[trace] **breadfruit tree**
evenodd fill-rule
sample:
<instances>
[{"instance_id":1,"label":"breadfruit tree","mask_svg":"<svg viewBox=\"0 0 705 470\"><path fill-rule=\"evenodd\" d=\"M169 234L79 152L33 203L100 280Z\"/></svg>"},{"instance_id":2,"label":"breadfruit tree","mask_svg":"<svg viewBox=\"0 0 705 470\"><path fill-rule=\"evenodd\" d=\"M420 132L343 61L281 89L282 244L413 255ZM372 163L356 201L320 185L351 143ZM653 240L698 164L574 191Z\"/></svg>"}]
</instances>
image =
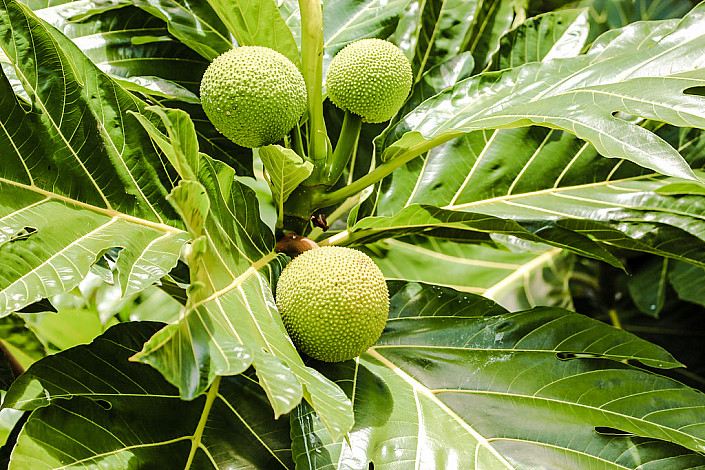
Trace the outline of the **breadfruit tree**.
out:
<instances>
[{"instance_id":1,"label":"breadfruit tree","mask_svg":"<svg viewBox=\"0 0 705 470\"><path fill-rule=\"evenodd\" d=\"M705 304L705 4L692 1L389 0L0 1L0 469L226 468L285 469L705 468L705 359L700 346Z\"/></svg>"}]
</instances>

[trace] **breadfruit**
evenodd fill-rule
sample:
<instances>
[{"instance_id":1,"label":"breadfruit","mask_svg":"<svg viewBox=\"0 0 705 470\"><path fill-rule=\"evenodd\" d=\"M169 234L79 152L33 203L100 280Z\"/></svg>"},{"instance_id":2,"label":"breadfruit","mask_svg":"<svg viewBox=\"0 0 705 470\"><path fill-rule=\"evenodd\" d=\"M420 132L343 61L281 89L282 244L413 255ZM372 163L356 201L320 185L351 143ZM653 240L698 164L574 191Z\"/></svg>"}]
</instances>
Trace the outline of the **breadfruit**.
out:
<instances>
[{"instance_id":1,"label":"breadfruit","mask_svg":"<svg viewBox=\"0 0 705 470\"><path fill-rule=\"evenodd\" d=\"M205 71L200 86L201 103L208 118L222 134L237 144L245 147L252 148L272 144L282 139L298 122L307 106L307 93L304 79L295 65L282 54L269 48L258 46L242 46L230 50L215 58Z\"/></svg>"},{"instance_id":2,"label":"breadfruit","mask_svg":"<svg viewBox=\"0 0 705 470\"><path fill-rule=\"evenodd\" d=\"M399 110L409 94L413 79L411 65L399 48L391 42L379 39L364 39L349 44L336 54L332 60L327 71L325 80L328 96L332 103L342 109L361 116L364 122L381 123L391 119Z\"/></svg>"},{"instance_id":3,"label":"breadfruit","mask_svg":"<svg viewBox=\"0 0 705 470\"><path fill-rule=\"evenodd\" d=\"M356 357L365 351L377 341L383 331L389 312L389 294L382 272L370 257L358 250L334 246L326 246L305 251L290 262L282 272L277 285L276 302L286 329L294 344L305 354L319 360L329 362L340 362Z\"/></svg>"}]
</instances>

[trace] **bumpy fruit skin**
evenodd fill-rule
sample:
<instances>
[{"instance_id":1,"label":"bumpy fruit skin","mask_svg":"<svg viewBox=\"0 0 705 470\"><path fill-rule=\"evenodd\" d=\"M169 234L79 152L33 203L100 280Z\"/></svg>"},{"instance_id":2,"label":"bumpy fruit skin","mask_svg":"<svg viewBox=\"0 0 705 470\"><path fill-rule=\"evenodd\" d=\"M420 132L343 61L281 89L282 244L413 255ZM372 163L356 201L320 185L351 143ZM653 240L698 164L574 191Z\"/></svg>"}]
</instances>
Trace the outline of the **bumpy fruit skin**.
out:
<instances>
[{"instance_id":1,"label":"bumpy fruit skin","mask_svg":"<svg viewBox=\"0 0 705 470\"><path fill-rule=\"evenodd\" d=\"M377 39L363 39L350 44L337 53L330 64L325 79L328 96L333 104L342 109L361 116L365 122L380 123L391 119L401 107L410 92L413 78L411 66L408 60L397 46L388 41Z\"/></svg>"},{"instance_id":2,"label":"bumpy fruit skin","mask_svg":"<svg viewBox=\"0 0 705 470\"><path fill-rule=\"evenodd\" d=\"M356 357L365 351L379 339L387 320L389 311L389 294L382 272L368 256L360 251L343 247L327 246L306 251L292 260L282 272L277 285L276 301L284 324L293 342L302 352L318 360L329 362L340 362Z\"/></svg>"},{"instance_id":3,"label":"bumpy fruit skin","mask_svg":"<svg viewBox=\"0 0 705 470\"><path fill-rule=\"evenodd\" d=\"M258 46L242 46L230 50L215 58L204 73L200 89L202 106L209 119L220 132L238 145L251 148L272 144L280 140L297 124L307 105L307 93L304 79L295 65L282 54L269 48Z\"/></svg>"}]
</instances>

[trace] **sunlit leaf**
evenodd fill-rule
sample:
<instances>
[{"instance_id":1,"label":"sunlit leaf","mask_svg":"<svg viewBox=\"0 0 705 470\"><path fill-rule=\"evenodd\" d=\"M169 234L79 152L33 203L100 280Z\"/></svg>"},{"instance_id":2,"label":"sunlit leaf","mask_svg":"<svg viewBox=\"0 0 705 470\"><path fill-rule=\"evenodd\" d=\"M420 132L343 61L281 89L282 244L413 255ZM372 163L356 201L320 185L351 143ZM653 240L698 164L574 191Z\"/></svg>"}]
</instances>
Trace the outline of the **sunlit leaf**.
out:
<instances>
[{"instance_id":1,"label":"sunlit leaf","mask_svg":"<svg viewBox=\"0 0 705 470\"><path fill-rule=\"evenodd\" d=\"M33 5L33 10L36 15L54 26L78 45L82 52L103 71L114 76L125 77L138 77L141 85L165 92L172 87L171 96L182 94L192 100L192 92L197 91L200 78L208 62L203 58L170 35L166 24L157 17L139 9L128 1L100 2L82 0L58 4L52 1L45 0L39 5ZM191 90L191 96L184 94L186 90Z\"/></svg>"},{"instance_id":2,"label":"sunlit leaf","mask_svg":"<svg viewBox=\"0 0 705 470\"><path fill-rule=\"evenodd\" d=\"M176 262L179 250L187 238L174 211L164 199L170 188L174 174L165 168L161 159L151 144L145 145L146 135L137 121L125 116L127 110L139 111L144 105L104 74L83 55L73 43L51 27L34 18L26 8L16 3L3 2L0 27L4 32L0 45L15 67L22 86L32 101L31 105L14 93L6 77L0 77L3 103L0 112L4 132L0 136L4 156L0 171L0 255L5 261L0 267L0 314L7 314L39 299L70 290L84 277L93 263L110 247L123 247L116 266L126 291L143 289L165 274ZM33 28L17 27L31 24Z\"/></svg>"},{"instance_id":3,"label":"sunlit leaf","mask_svg":"<svg viewBox=\"0 0 705 470\"><path fill-rule=\"evenodd\" d=\"M679 24L671 20L649 23L639 23L608 33L595 43L587 55L538 63L530 63L513 69L483 74L467 79L429 99L406 116L386 134L382 159L410 158L446 141L477 129L516 127L537 124L568 131L592 143L602 155L614 158L624 158L667 175L696 179L688 165L672 147L652 133L613 114L617 112L649 118L685 127L703 127L702 97L684 93L689 88L700 86L704 77L702 69L693 69L691 63L697 63L701 42L705 41L699 27L704 8L696 8Z\"/></svg>"},{"instance_id":4,"label":"sunlit leaf","mask_svg":"<svg viewBox=\"0 0 705 470\"><path fill-rule=\"evenodd\" d=\"M216 13L207 1L197 2L189 2L182 0L133 0L133 4L167 23L169 32L182 42L205 58L210 60L233 47L233 41L224 22Z\"/></svg>"},{"instance_id":5,"label":"sunlit leaf","mask_svg":"<svg viewBox=\"0 0 705 470\"><path fill-rule=\"evenodd\" d=\"M281 266L282 259L273 252L274 238L270 230L260 221L257 202L251 189L236 180L233 170L185 145L193 134L193 127L178 125L183 114L165 111L161 116L170 132L169 141L174 148L171 156L183 179L167 198L180 213L193 239L187 258L191 279L188 302L183 316L178 323L167 326L152 337L134 359L150 364L163 373L167 380L176 385L184 398L191 399L204 392L216 377L242 373L254 364L259 381L272 405L275 417L288 412L304 398L316 409L331 432L337 435L343 435L352 424L350 404L340 389L313 369L305 366L286 333L275 304L269 281ZM157 142L162 146L168 145L163 135Z\"/></svg>"},{"instance_id":6,"label":"sunlit leaf","mask_svg":"<svg viewBox=\"0 0 705 470\"><path fill-rule=\"evenodd\" d=\"M593 468L597 463L607 468L631 468L668 459L670 467L681 469L705 463L699 452L705 438L697 417L705 405L705 395L672 380L617 361L626 357L662 367L673 367L677 365L665 351L623 331L567 311L547 308L508 313L485 299L439 287L400 282L390 284L392 311L388 326L379 342L357 361L325 366L325 373L338 381L355 401L356 424L347 440L331 440L318 424L315 414L303 407L291 415L294 458L303 468L325 468L366 469L371 461L376 469L392 469L401 461L437 468ZM316 456L308 464L303 453Z\"/></svg>"},{"instance_id":7,"label":"sunlit leaf","mask_svg":"<svg viewBox=\"0 0 705 470\"><path fill-rule=\"evenodd\" d=\"M515 67L530 62L577 56L586 44L589 31L588 10L570 9L551 12L531 18L503 35L499 41L499 47L493 54L486 71L496 70Z\"/></svg>"},{"instance_id":8,"label":"sunlit leaf","mask_svg":"<svg viewBox=\"0 0 705 470\"><path fill-rule=\"evenodd\" d=\"M472 20L475 16L479 2L462 0L432 0L423 2L418 24L414 33L415 48L411 62L415 80L418 81L423 74L433 67L453 58L459 53L465 50L465 41L471 24L468 20ZM458 21L459 17L467 21Z\"/></svg>"},{"instance_id":9,"label":"sunlit leaf","mask_svg":"<svg viewBox=\"0 0 705 470\"><path fill-rule=\"evenodd\" d=\"M516 10L520 9L522 5L530 3L522 0L483 0L478 2L478 8L474 15L472 24L464 39L464 50L471 52L475 61L475 71L478 72L484 69L491 59L491 55L499 46L500 38L506 34L510 29L514 20Z\"/></svg>"},{"instance_id":10,"label":"sunlit leaf","mask_svg":"<svg viewBox=\"0 0 705 470\"><path fill-rule=\"evenodd\" d=\"M373 37L386 38L393 32L397 25L401 14L405 11L410 0L328 0L323 2L324 42L324 73L327 68L327 65L337 52L349 43L359 39Z\"/></svg>"},{"instance_id":11,"label":"sunlit leaf","mask_svg":"<svg viewBox=\"0 0 705 470\"><path fill-rule=\"evenodd\" d=\"M461 291L484 295L505 307L514 310L542 305L572 308L572 300L568 283L572 270L572 256L558 249L547 249L540 245L531 251L516 252L463 243L455 243L435 238L425 238L421 236L412 236L400 239L389 239L382 242L366 245L362 249L371 256L388 280L402 280L432 283Z\"/></svg>"},{"instance_id":12,"label":"sunlit leaf","mask_svg":"<svg viewBox=\"0 0 705 470\"><path fill-rule=\"evenodd\" d=\"M290 149L275 145L268 145L259 149L259 154L264 166L272 190L272 194L274 201L280 208L294 189L310 175L313 169L313 164L307 161Z\"/></svg>"},{"instance_id":13,"label":"sunlit leaf","mask_svg":"<svg viewBox=\"0 0 705 470\"><path fill-rule=\"evenodd\" d=\"M67 466L126 468L132 466L143 468L162 466L169 468L226 468L246 461L256 468L291 468L287 421L272 419L266 397L250 376L224 378L210 396L188 401L181 400L177 389L165 381L157 371L145 365L127 360L142 347L142 343L163 325L149 322L133 322L113 327L89 345L72 348L37 363L16 383L6 397L5 406L21 410L34 410L22 431L13 452L9 468L57 468ZM76 379L69 382L63 380L68 374Z\"/></svg>"},{"instance_id":14,"label":"sunlit leaf","mask_svg":"<svg viewBox=\"0 0 705 470\"><path fill-rule=\"evenodd\" d=\"M299 53L293 35L273 0L257 0L253 1L247 0L230 1L220 0L207 0L221 21L225 24L229 32L240 46L264 46L276 50L296 64L300 64Z\"/></svg>"},{"instance_id":15,"label":"sunlit leaf","mask_svg":"<svg viewBox=\"0 0 705 470\"><path fill-rule=\"evenodd\" d=\"M200 22L218 21L207 5L193 5L194 11L174 3L166 9L168 3L139 3L145 10L138 8L134 2L110 2L107 8L102 2L84 1L58 3L47 0L32 2L37 15L57 28L78 45L86 56L128 90L148 96L153 99L167 100L169 106L180 106L188 111L195 123L200 147L212 157L230 164L239 174L252 176L251 151L237 146L217 131L202 111L198 94L201 78L211 58L219 53L207 53L209 43L216 51L223 52L229 49L230 42L225 46L219 43L223 37L206 32L211 27ZM193 21L198 32L189 29L189 21ZM76 23L77 16L86 18ZM189 17L189 11L197 16ZM175 39L171 32L178 33ZM109 6L120 6L113 10Z\"/></svg>"}]
</instances>

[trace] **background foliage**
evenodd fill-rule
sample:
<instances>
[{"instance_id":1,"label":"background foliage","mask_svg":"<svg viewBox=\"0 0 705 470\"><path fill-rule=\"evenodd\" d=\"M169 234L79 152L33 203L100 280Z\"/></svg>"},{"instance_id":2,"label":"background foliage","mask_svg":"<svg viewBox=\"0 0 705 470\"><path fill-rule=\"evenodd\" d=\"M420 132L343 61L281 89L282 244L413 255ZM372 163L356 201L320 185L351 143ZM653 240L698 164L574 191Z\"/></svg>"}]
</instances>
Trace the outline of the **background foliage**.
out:
<instances>
[{"instance_id":1,"label":"background foliage","mask_svg":"<svg viewBox=\"0 0 705 470\"><path fill-rule=\"evenodd\" d=\"M0 1L0 346L0 468L298 468L705 468L705 354L701 346L705 302L704 67L705 5L688 1L324 0L324 69L338 50L360 37L390 38L411 60L415 83L407 103L388 125L364 125L356 153L332 192L339 204L320 208L332 225L328 232L308 226L305 234L321 243L356 246L373 257L387 277L391 298L390 320L379 342L356 360L327 365L299 355L287 337L274 303L276 280L288 257L273 252L285 205L313 165L289 148L241 149L221 136L206 119L198 100L199 79L211 59L237 44L274 47L300 65L301 15L296 1L65 0ZM336 145L343 114L326 101L323 108L332 145Z\"/></svg>"}]
</instances>

